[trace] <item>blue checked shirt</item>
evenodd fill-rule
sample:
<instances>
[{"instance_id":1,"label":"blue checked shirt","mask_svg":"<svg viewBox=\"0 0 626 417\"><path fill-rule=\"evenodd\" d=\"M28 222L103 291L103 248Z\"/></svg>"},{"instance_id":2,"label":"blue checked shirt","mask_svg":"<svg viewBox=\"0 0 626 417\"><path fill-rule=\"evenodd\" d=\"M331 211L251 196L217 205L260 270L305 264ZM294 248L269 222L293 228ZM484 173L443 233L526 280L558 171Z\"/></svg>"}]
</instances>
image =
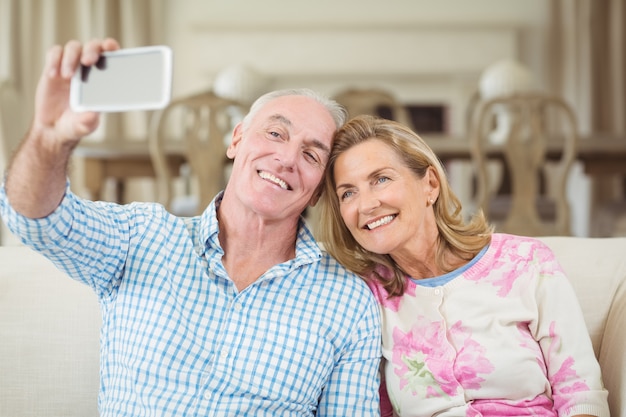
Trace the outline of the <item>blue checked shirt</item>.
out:
<instances>
[{"instance_id":1,"label":"blue checked shirt","mask_svg":"<svg viewBox=\"0 0 626 417\"><path fill-rule=\"evenodd\" d=\"M377 303L364 283L341 267L318 247L308 229L302 224L297 238L295 258L271 268L251 285L239 293L220 262L224 252L219 243L215 200L200 217L182 219L169 214L162 206L150 203L116 204L81 200L69 191L56 211L46 218L33 220L22 217L9 207L3 186L0 192L1 213L7 224L26 243L41 252L72 277L92 287L100 299L103 321L101 336L101 374L99 404L101 416L378 416L378 372L381 335Z\"/></svg>"}]
</instances>

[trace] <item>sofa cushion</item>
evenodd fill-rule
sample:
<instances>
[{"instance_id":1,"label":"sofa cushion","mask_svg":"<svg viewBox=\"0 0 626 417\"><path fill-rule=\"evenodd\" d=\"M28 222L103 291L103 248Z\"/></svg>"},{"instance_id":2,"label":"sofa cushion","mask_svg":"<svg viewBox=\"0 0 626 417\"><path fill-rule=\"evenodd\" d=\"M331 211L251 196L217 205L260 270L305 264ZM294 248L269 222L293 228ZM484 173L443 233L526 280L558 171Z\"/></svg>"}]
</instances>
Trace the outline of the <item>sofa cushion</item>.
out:
<instances>
[{"instance_id":1,"label":"sofa cushion","mask_svg":"<svg viewBox=\"0 0 626 417\"><path fill-rule=\"evenodd\" d=\"M97 416L97 396L99 381L99 333L101 318L97 300L91 289L70 279L54 267L51 262L26 247L0 247L0 362L0 416L77 417Z\"/></svg>"},{"instance_id":2,"label":"sofa cushion","mask_svg":"<svg viewBox=\"0 0 626 417\"><path fill-rule=\"evenodd\" d=\"M99 380L99 331L101 320L97 299L89 288L70 279L40 255L23 246L0 247L0 416L77 417L97 416L97 395ZM624 325L626 314L626 238L591 239L564 237L541 238L554 252L568 275L579 298L595 350L603 370L603 378L608 389L611 415L615 417L626 417L626 401L622 398L626 393L626 339Z\"/></svg>"}]
</instances>

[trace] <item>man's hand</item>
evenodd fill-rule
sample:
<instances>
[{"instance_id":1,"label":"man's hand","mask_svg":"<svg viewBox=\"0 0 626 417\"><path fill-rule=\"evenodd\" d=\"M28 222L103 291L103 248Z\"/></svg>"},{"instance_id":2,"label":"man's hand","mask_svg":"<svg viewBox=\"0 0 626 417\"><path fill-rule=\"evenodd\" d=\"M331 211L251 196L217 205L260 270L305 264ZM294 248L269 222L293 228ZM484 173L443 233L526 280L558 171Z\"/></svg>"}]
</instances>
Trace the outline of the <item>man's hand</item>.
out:
<instances>
[{"instance_id":1,"label":"man's hand","mask_svg":"<svg viewBox=\"0 0 626 417\"><path fill-rule=\"evenodd\" d=\"M72 151L82 137L94 131L99 124L99 114L92 112L74 113L69 105L70 85L73 74L80 68L80 64L94 65L102 52L119 49L119 43L111 38L102 41L95 40L83 45L76 41L70 41L64 47L55 46L50 49L37 88L35 100L35 113L32 125L11 162L6 177L5 188L9 202L16 211L26 217L35 218L45 217L54 211L62 201L65 194L67 168Z\"/></svg>"},{"instance_id":2,"label":"man's hand","mask_svg":"<svg viewBox=\"0 0 626 417\"><path fill-rule=\"evenodd\" d=\"M74 113L69 106L69 97L71 78L80 67L81 63L88 66L95 64L102 52L116 50L121 48L116 40L108 38L104 40L94 40L83 45L77 41L70 41L63 47L58 45L51 48L48 52L45 65L37 89L35 103L35 115L32 130L48 138L67 143L72 148L80 138L91 133L97 128L99 121L99 114L92 112Z\"/></svg>"}]
</instances>

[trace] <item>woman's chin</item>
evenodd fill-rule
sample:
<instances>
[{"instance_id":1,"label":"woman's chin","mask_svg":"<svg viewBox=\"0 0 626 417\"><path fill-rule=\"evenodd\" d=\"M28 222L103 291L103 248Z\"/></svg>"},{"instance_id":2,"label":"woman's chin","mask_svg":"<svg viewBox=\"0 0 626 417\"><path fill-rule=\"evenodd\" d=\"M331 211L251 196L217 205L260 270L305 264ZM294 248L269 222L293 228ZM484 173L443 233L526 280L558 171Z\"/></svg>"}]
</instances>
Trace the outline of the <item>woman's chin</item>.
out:
<instances>
[{"instance_id":1,"label":"woman's chin","mask_svg":"<svg viewBox=\"0 0 626 417\"><path fill-rule=\"evenodd\" d=\"M383 255L387 254L390 252L391 248L388 244L389 243L381 242L372 242L371 241L367 242L361 243L361 246L368 251L376 254Z\"/></svg>"}]
</instances>

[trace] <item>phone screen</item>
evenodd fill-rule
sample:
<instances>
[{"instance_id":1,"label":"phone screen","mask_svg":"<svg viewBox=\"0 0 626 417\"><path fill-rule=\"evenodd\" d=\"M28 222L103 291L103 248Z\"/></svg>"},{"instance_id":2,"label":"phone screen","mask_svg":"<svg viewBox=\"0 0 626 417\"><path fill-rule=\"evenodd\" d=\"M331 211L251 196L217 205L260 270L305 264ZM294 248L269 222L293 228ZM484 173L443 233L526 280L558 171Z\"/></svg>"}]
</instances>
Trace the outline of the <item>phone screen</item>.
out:
<instances>
[{"instance_id":1,"label":"phone screen","mask_svg":"<svg viewBox=\"0 0 626 417\"><path fill-rule=\"evenodd\" d=\"M70 100L73 109L79 111L108 111L145 110L163 108L169 103L171 92L171 49L161 46L133 48L104 53L96 64L88 67L84 66L80 67L72 80Z\"/></svg>"}]
</instances>

